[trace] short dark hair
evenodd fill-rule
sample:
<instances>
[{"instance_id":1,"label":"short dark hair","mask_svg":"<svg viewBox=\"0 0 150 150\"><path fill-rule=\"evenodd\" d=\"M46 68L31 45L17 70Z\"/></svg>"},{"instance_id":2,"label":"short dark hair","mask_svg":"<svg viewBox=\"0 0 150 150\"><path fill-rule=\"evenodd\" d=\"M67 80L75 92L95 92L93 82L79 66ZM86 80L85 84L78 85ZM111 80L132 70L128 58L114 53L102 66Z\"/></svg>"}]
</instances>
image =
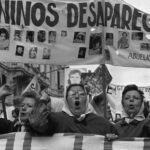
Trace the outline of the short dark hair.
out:
<instances>
[{"instance_id":1,"label":"short dark hair","mask_svg":"<svg viewBox=\"0 0 150 150\"><path fill-rule=\"evenodd\" d=\"M81 75L81 71L77 69L73 69L75 70L71 70L69 73L69 78L70 76L70 75L74 74L79 73L80 77Z\"/></svg>"},{"instance_id":2,"label":"short dark hair","mask_svg":"<svg viewBox=\"0 0 150 150\"><path fill-rule=\"evenodd\" d=\"M76 86L80 86L85 92L86 94L86 90L83 84L72 84L68 86L66 92L66 101L68 97L68 93L72 87Z\"/></svg>"},{"instance_id":3,"label":"short dark hair","mask_svg":"<svg viewBox=\"0 0 150 150\"><path fill-rule=\"evenodd\" d=\"M9 37L8 31L4 28L0 28L0 34L4 33L6 35L6 39L10 38Z\"/></svg>"},{"instance_id":4,"label":"short dark hair","mask_svg":"<svg viewBox=\"0 0 150 150\"><path fill-rule=\"evenodd\" d=\"M143 91L140 90L137 85L133 84L132 84L125 86L125 87L122 93L122 101L124 96L128 91L134 90L138 92L140 95L143 103L144 98L144 94Z\"/></svg>"}]
</instances>

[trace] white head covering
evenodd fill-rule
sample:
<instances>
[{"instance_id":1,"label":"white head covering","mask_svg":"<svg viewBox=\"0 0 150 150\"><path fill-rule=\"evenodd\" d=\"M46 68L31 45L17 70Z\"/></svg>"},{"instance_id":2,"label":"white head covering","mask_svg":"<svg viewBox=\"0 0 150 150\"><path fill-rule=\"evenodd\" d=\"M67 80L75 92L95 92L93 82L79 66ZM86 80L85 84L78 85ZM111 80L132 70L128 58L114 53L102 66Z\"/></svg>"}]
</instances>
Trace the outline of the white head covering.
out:
<instances>
[{"instance_id":1,"label":"white head covering","mask_svg":"<svg viewBox=\"0 0 150 150\"><path fill-rule=\"evenodd\" d=\"M85 112L84 113L79 116L81 117L75 118L79 121L85 120L83 119L85 118L87 114L91 113L95 113L94 109L89 102L89 98L87 96L86 107ZM62 111L66 113L70 116L76 117L74 116L76 115L73 115L69 108L67 100L65 98L64 102L65 100L65 105L63 106ZM80 86L80 84L78 85L77 83L76 85ZM67 91L66 94L67 96Z\"/></svg>"},{"instance_id":2,"label":"white head covering","mask_svg":"<svg viewBox=\"0 0 150 150\"><path fill-rule=\"evenodd\" d=\"M143 101L140 109L138 113L132 118L126 113L123 106L122 107L123 111L122 112L122 118L125 118L125 122L129 124L129 123L133 121L133 120L142 121L145 119L144 112L143 113L144 109L144 101Z\"/></svg>"}]
</instances>

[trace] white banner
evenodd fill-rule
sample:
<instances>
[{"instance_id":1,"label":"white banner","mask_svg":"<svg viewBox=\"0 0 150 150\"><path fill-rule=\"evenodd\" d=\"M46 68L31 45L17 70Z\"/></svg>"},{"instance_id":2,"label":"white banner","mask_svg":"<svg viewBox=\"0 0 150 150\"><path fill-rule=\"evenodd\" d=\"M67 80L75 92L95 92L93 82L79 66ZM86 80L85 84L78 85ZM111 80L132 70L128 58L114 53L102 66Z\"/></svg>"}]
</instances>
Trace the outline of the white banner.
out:
<instances>
[{"instance_id":1,"label":"white banner","mask_svg":"<svg viewBox=\"0 0 150 150\"><path fill-rule=\"evenodd\" d=\"M149 144L150 140L148 137L147 139L141 138L125 138L121 139L111 142L106 141L104 137L104 136L97 135L83 134L56 134L50 137L38 137L36 136L32 137L27 133L20 132L16 133L12 133L8 134L0 135L0 149L3 150L50 150L48 149L57 150L106 150L148 150L150 149L150 145Z\"/></svg>"},{"instance_id":2,"label":"white banner","mask_svg":"<svg viewBox=\"0 0 150 150\"><path fill-rule=\"evenodd\" d=\"M90 23L94 19L93 15L88 11L92 5L96 6L98 2L94 1L91 4L90 0L84 1L65 1L59 0L55 1L51 0L25 0L21 1L15 0L1 0L0 3L0 53L0 61L11 62L37 63L40 64L57 64L61 65L65 64L69 65L74 64L95 64L104 63L104 57L102 54L102 28L96 27L96 30L92 31L93 24L89 26L88 20L91 19Z\"/></svg>"},{"instance_id":3,"label":"white banner","mask_svg":"<svg viewBox=\"0 0 150 150\"><path fill-rule=\"evenodd\" d=\"M102 0L54 0L25 0L21 1L15 0L0 0L0 51L0 61L9 62L17 62L30 63L47 64L70 65L95 64L106 63L114 65L136 67L150 67L150 21L149 23L150 15L140 11L121 0L105 0L105 11L104 10ZM106 49L102 52L102 41L105 41ZM105 12L105 18L103 14Z\"/></svg>"},{"instance_id":4,"label":"white banner","mask_svg":"<svg viewBox=\"0 0 150 150\"><path fill-rule=\"evenodd\" d=\"M109 0L105 3L106 11L105 25L107 25L106 29L105 38L106 42L105 53L106 63L118 66L137 67L144 67L142 68L150 67L150 24L149 20L150 18L150 14L147 14L137 9L123 1L115 0Z\"/></svg>"}]
</instances>

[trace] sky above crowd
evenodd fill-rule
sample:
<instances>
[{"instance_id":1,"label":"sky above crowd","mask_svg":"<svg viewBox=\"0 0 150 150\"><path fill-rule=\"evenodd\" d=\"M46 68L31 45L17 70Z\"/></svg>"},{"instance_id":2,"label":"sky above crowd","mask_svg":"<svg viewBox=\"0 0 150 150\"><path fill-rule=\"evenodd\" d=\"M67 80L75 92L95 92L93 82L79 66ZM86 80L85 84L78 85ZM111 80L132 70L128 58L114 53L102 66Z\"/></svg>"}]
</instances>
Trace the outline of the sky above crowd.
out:
<instances>
[{"instance_id":1,"label":"sky above crowd","mask_svg":"<svg viewBox=\"0 0 150 150\"><path fill-rule=\"evenodd\" d=\"M111 83L119 85L136 84L139 86L150 86L150 68L141 68L123 67L115 66L107 65L107 66L112 77L113 78ZM149 13L150 15L150 0L123 0L125 1L129 4L146 13ZM86 67L89 71L90 70L94 71L98 65L84 66L85 65L81 66L74 66L71 68L82 68Z\"/></svg>"}]
</instances>

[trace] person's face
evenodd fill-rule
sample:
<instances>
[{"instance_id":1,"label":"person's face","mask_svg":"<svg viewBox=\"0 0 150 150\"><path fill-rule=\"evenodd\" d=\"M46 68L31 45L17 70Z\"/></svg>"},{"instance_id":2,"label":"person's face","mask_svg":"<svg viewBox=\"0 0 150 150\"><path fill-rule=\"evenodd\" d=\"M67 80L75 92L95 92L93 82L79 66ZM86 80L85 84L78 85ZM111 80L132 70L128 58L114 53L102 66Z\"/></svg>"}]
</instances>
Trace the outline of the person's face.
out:
<instances>
[{"instance_id":1,"label":"person's face","mask_svg":"<svg viewBox=\"0 0 150 150\"><path fill-rule=\"evenodd\" d=\"M127 34L125 33L124 32L122 36L125 38L127 37Z\"/></svg>"},{"instance_id":2,"label":"person's face","mask_svg":"<svg viewBox=\"0 0 150 150\"><path fill-rule=\"evenodd\" d=\"M36 51L37 50L33 49L31 51L31 57L36 57Z\"/></svg>"},{"instance_id":3,"label":"person's face","mask_svg":"<svg viewBox=\"0 0 150 150\"><path fill-rule=\"evenodd\" d=\"M69 77L71 84L79 84L81 81L81 77L79 73L73 73L75 74L70 74L70 79Z\"/></svg>"},{"instance_id":4,"label":"person's face","mask_svg":"<svg viewBox=\"0 0 150 150\"><path fill-rule=\"evenodd\" d=\"M82 114L85 113L87 100L87 96L85 92L82 88L83 87L78 86L74 86L72 87L71 88L69 92L68 91L68 96L67 100L68 106L72 114L76 116L77 117L78 117Z\"/></svg>"},{"instance_id":5,"label":"person's face","mask_svg":"<svg viewBox=\"0 0 150 150\"><path fill-rule=\"evenodd\" d=\"M138 91L134 90L130 90L132 91L128 91L127 94L126 92L123 98L123 99L122 103L123 101L123 106L125 111L128 115L132 117L136 115L139 111L141 107L142 103L141 97Z\"/></svg>"},{"instance_id":6,"label":"person's face","mask_svg":"<svg viewBox=\"0 0 150 150\"><path fill-rule=\"evenodd\" d=\"M5 33L1 33L0 38L0 40L5 40L6 38L6 34Z\"/></svg>"},{"instance_id":7,"label":"person's face","mask_svg":"<svg viewBox=\"0 0 150 150\"><path fill-rule=\"evenodd\" d=\"M43 55L46 56L50 55L49 54L49 49L45 48L43 51Z\"/></svg>"},{"instance_id":8,"label":"person's face","mask_svg":"<svg viewBox=\"0 0 150 150\"><path fill-rule=\"evenodd\" d=\"M22 102L20 110L20 117L21 121L24 121L28 119L29 115L32 111L35 105L35 100L36 99L27 97L25 98L24 99Z\"/></svg>"},{"instance_id":9,"label":"person's face","mask_svg":"<svg viewBox=\"0 0 150 150\"><path fill-rule=\"evenodd\" d=\"M22 47L18 47L17 50L18 53L21 54L23 50Z\"/></svg>"}]
</instances>

